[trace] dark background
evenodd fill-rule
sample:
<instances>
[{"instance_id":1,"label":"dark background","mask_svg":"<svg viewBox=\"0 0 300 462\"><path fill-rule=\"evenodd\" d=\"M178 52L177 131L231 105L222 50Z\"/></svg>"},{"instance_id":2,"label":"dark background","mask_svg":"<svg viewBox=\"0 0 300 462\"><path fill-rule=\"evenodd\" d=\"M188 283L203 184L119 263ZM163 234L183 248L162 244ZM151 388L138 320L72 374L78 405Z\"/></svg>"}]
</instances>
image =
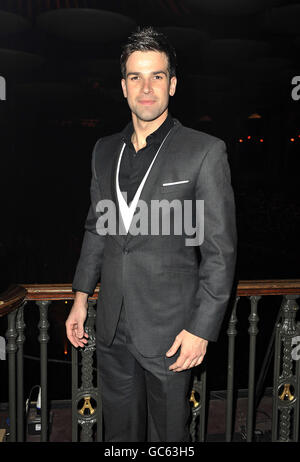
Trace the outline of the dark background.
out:
<instances>
[{"instance_id":1,"label":"dark background","mask_svg":"<svg viewBox=\"0 0 300 462\"><path fill-rule=\"evenodd\" d=\"M300 163L300 102L292 99L292 78L300 74L299 56L300 46L300 2L273 0L223 0L35 1L0 1L0 75L6 78L6 101L0 101L1 168L0 289L4 290L10 283L71 283L81 247L83 227L89 204L90 166L92 148L98 138L121 130L130 118L130 112L121 92L119 62L121 45L136 25L151 25L165 32L174 44L178 57L178 82L176 94L170 103L170 113L185 125L217 136L226 141L236 202L239 243L236 279L300 278L299 241L300 221L299 171ZM49 358L70 361L70 348L64 335L64 322L71 304L55 303L49 311L50 321ZM258 339L258 357L262 360L280 303L278 297L265 297L260 313L260 335ZM70 395L69 365L49 362L49 379L53 397L65 397ZM26 355L38 356L37 328L38 312L33 303L26 308ZM244 334L240 334L242 349L248 355L247 324L249 305L244 301L239 309ZM218 364L226 364L226 348L220 348L226 340L226 328L224 324L220 342L210 347ZM247 388L247 358L242 355L238 366L239 386ZM35 384L32 379L39 366L37 361L26 359L27 388ZM226 368L213 376L212 388L226 388ZM59 370L65 377L66 388L62 390L55 374ZM1 335L6 331L6 319L0 321ZM5 400L5 392L1 392L0 402Z\"/></svg>"}]
</instances>

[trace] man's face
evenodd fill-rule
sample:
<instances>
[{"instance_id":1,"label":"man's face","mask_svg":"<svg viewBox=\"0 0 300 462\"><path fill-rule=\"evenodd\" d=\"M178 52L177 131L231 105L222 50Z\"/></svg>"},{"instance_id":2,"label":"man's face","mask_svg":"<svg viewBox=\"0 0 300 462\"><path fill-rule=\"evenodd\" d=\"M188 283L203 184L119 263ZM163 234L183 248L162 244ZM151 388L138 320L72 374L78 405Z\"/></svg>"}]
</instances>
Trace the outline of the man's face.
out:
<instances>
[{"instance_id":1,"label":"man's face","mask_svg":"<svg viewBox=\"0 0 300 462\"><path fill-rule=\"evenodd\" d=\"M132 112L133 116L142 121L152 121L158 119L166 112L168 107L169 97L175 94L177 80L176 77L169 78L168 65L168 60L166 54L158 51L145 51L147 52L136 51L130 55L126 63L126 79L122 79L121 83L124 95Z\"/></svg>"}]
</instances>

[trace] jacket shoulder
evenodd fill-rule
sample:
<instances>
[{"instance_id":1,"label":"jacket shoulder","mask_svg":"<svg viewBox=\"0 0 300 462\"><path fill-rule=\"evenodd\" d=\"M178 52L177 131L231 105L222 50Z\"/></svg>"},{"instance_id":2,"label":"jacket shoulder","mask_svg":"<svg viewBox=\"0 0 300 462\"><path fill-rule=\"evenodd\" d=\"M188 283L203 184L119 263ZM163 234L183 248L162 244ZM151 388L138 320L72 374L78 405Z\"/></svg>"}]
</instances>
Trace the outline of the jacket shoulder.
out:
<instances>
[{"instance_id":1,"label":"jacket shoulder","mask_svg":"<svg viewBox=\"0 0 300 462\"><path fill-rule=\"evenodd\" d=\"M97 163L109 160L113 157L113 155L121 144L121 138L120 133L116 133L111 135L100 137L96 142L94 146L92 155L93 161Z\"/></svg>"},{"instance_id":2,"label":"jacket shoulder","mask_svg":"<svg viewBox=\"0 0 300 462\"><path fill-rule=\"evenodd\" d=\"M189 147L195 147L195 148L207 151L215 144L224 143L222 139L215 136L202 131L181 125L177 132L177 136L186 144L188 143Z\"/></svg>"},{"instance_id":3,"label":"jacket shoulder","mask_svg":"<svg viewBox=\"0 0 300 462\"><path fill-rule=\"evenodd\" d=\"M95 144L95 149L102 148L102 146L108 147L111 145L113 146L115 142L119 142L121 141L121 137L120 133L115 133L115 134L103 136L98 139Z\"/></svg>"}]
</instances>

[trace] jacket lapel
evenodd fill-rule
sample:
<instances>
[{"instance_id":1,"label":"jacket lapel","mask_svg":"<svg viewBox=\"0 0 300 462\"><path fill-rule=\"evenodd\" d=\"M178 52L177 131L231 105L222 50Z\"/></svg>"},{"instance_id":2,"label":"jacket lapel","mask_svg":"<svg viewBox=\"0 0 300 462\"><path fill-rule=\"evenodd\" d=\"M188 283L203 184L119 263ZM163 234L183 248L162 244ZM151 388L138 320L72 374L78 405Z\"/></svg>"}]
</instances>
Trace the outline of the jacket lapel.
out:
<instances>
[{"instance_id":1,"label":"jacket lapel","mask_svg":"<svg viewBox=\"0 0 300 462\"><path fill-rule=\"evenodd\" d=\"M115 238L121 247L137 236L130 234L131 225L127 234L125 228L120 211L116 188L116 175L118 162L124 141L118 137L117 142L113 144L106 160L102 158L103 165L105 162L106 164L105 172L99 165L99 172L101 172L100 186L104 198L112 200L115 204L116 216L116 235L110 235ZM140 195L139 200L143 200L149 206L154 188L156 187L159 182L162 169L171 153L170 145L173 140L176 133L182 124L176 119L174 119L174 125L165 140L153 164Z\"/></svg>"},{"instance_id":2,"label":"jacket lapel","mask_svg":"<svg viewBox=\"0 0 300 462\"><path fill-rule=\"evenodd\" d=\"M160 180L160 175L162 171L163 165L165 165L168 159L171 154L172 149L170 149L170 145L173 140L175 135L177 131L181 125L178 120L174 119L174 126L170 131L163 144L153 164L140 195L139 200L145 201L149 208L153 192ZM128 234L124 237L126 237L126 243L138 236L136 236L131 234L130 231L132 226L131 224ZM137 235L140 237L142 235Z\"/></svg>"},{"instance_id":3,"label":"jacket lapel","mask_svg":"<svg viewBox=\"0 0 300 462\"><path fill-rule=\"evenodd\" d=\"M104 199L112 201L115 205L116 217L116 234L111 234L111 236L115 238L121 247L123 247L124 241L126 234L123 222L120 214L119 205L117 197L116 186L116 173L119 157L123 144L122 139L118 137L116 142L113 143L107 153L106 157L101 157L99 161L101 161L101 165L99 165L98 170L100 177L99 186L102 193L102 196ZM122 231L122 233L119 233L119 227Z\"/></svg>"}]
</instances>

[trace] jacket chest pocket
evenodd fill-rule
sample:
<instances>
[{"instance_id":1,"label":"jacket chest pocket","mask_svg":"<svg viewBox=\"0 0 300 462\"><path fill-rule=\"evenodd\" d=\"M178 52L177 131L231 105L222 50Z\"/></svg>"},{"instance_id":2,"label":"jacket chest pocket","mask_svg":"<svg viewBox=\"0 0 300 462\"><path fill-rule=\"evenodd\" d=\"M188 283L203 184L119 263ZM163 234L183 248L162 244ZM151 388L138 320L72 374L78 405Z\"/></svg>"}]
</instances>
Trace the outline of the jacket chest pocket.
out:
<instances>
[{"instance_id":1,"label":"jacket chest pocket","mask_svg":"<svg viewBox=\"0 0 300 462\"><path fill-rule=\"evenodd\" d=\"M179 182L164 182L160 187L160 193L164 195L173 194L171 195L176 196L179 198L189 197L192 196L193 192L193 186L191 181L187 180L185 181Z\"/></svg>"}]
</instances>

